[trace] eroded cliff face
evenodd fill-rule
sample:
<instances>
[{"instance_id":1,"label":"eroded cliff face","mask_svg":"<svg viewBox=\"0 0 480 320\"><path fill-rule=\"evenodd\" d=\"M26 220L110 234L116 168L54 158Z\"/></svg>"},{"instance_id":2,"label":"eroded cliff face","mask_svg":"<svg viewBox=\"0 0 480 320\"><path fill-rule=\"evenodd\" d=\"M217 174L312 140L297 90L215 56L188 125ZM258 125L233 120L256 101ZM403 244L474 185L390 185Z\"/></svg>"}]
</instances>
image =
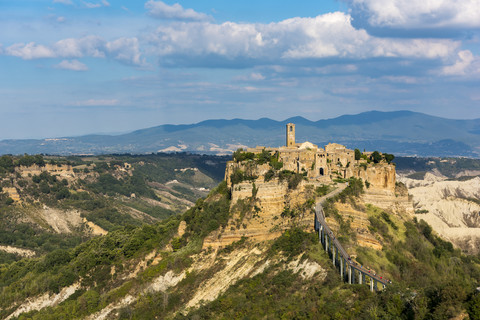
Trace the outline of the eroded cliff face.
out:
<instances>
[{"instance_id":1,"label":"eroded cliff face","mask_svg":"<svg viewBox=\"0 0 480 320\"><path fill-rule=\"evenodd\" d=\"M390 164L384 163L377 164L372 164L362 167L363 166L354 167L352 175L355 177L360 178L364 181L367 186L367 191L376 192L380 192L386 194L394 194L395 190L396 176L395 166Z\"/></svg>"},{"instance_id":2,"label":"eroded cliff face","mask_svg":"<svg viewBox=\"0 0 480 320\"><path fill-rule=\"evenodd\" d=\"M339 178L335 175L331 175L313 178L309 177L302 181L296 189L292 190L288 188L288 183L275 178L269 181L265 181L265 176L272 167L268 164L258 164L253 161L244 161L240 162L230 161L227 165L225 175L227 186L231 189L233 217L225 229L214 232L205 239L204 247L218 248L239 240L243 237L247 237L257 241L274 239L281 235L284 230L294 224L313 227L314 188L324 184L334 185L333 179ZM364 180L366 192L363 196L363 201L374 205L391 212L413 213L413 207L406 194L402 196L395 192L396 178L394 165L385 163L371 164L357 162L338 173L343 178L355 177ZM358 223L358 240L363 244L380 250L382 245L365 231L368 220L364 213L358 212L352 209L345 212L346 216L357 217L354 223ZM232 177L237 170L252 180L233 184ZM284 163L282 170L289 166ZM305 204L311 200L309 207Z\"/></svg>"},{"instance_id":3,"label":"eroded cliff face","mask_svg":"<svg viewBox=\"0 0 480 320\"><path fill-rule=\"evenodd\" d=\"M280 236L284 230L294 225L313 228L313 202L307 203L309 199L314 199L313 191L315 185L303 180L295 190L289 190L287 182L276 179L266 182L259 178L254 182L242 182L234 185L232 189L232 203L231 208L233 215L225 229L215 231L205 239L203 248L216 248L228 245L245 237L257 242L274 239Z\"/></svg>"},{"instance_id":4,"label":"eroded cliff face","mask_svg":"<svg viewBox=\"0 0 480 320\"><path fill-rule=\"evenodd\" d=\"M369 231L370 223L365 209L361 210L358 208L356 208L349 203L336 203L335 207L344 220L350 222L350 226L355 234L356 238L356 244L363 247L374 248L372 249L380 250L384 247L376 236ZM336 232L339 228L338 222L332 217L327 217L326 220L329 226Z\"/></svg>"},{"instance_id":5,"label":"eroded cliff face","mask_svg":"<svg viewBox=\"0 0 480 320\"><path fill-rule=\"evenodd\" d=\"M398 179L406 185L410 194L413 198L415 209L415 215L418 219L422 219L431 225L434 230L460 248L469 253L476 253L480 252L480 177L465 181L445 181L444 177L437 176L431 173L427 173L423 180L416 180L407 178L401 175Z\"/></svg>"}]
</instances>

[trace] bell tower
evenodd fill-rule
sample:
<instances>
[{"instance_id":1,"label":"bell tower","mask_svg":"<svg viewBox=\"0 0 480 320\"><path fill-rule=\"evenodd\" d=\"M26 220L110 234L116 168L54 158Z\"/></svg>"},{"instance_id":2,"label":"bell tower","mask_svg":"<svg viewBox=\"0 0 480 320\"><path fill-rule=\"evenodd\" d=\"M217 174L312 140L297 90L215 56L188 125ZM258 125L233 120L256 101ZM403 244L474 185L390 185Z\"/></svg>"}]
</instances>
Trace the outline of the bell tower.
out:
<instances>
[{"instance_id":1,"label":"bell tower","mask_svg":"<svg viewBox=\"0 0 480 320\"><path fill-rule=\"evenodd\" d=\"M286 126L286 146L289 147L294 147L295 145L295 124L291 123L288 123Z\"/></svg>"}]
</instances>

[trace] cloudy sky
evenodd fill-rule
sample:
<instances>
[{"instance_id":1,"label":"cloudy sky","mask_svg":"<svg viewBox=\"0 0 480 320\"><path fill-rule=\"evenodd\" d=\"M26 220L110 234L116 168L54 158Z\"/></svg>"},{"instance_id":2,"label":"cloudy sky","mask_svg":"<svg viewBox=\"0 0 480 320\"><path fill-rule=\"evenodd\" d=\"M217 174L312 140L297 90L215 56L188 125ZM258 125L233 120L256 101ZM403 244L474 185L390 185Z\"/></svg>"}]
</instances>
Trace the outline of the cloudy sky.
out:
<instances>
[{"instance_id":1,"label":"cloudy sky","mask_svg":"<svg viewBox=\"0 0 480 320\"><path fill-rule=\"evenodd\" d=\"M297 115L316 120L373 110L411 110L444 117L462 119L480 118L480 0L281 0L241 1L207 0L163 1L89 0L0 0L0 139L56 137L92 133L118 133L168 123L191 123L214 118L239 118L254 119L265 117L280 120Z\"/></svg>"}]
</instances>

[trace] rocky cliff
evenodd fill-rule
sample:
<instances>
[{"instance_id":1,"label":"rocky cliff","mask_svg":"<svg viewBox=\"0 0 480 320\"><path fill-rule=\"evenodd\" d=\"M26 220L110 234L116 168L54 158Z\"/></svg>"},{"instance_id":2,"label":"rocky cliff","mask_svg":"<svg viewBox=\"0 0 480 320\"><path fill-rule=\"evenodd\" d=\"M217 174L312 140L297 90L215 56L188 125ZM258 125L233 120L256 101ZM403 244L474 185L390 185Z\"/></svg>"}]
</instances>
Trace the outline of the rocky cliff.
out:
<instances>
[{"instance_id":1,"label":"rocky cliff","mask_svg":"<svg viewBox=\"0 0 480 320\"><path fill-rule=\"evenodd\" d=\"M225 229L215 231L204 240L204 248L210 247L215 248L227 245L246 237L254 241L261 241L274 239L280 236L284 230L295 224L304 227L313 226L313 213L314 185L303 180L294 191L289 189L287 182L276 179L266 182L261 178L253 182L243 182L233 186L232 191L231 211L233 215Z\"/></svg>"},{"instance_id":2,"label":"rocky cliff","mask_svg":"<svg viewBox=\"0 0 480 320\"><path fill-rule=\"evenodd\" d=\"M470 253L478 253L480 250L480 178L478 177L465 181L447 181L445 177L427 172L423 180L417 180L408 178L404 175L399 175L398 180L402 182L408 187L408 191L413 198L415 209L415 215L418 219L422 219L429 223L433 228L437 232L463 250Z\"/></svg>"}]
</instances>

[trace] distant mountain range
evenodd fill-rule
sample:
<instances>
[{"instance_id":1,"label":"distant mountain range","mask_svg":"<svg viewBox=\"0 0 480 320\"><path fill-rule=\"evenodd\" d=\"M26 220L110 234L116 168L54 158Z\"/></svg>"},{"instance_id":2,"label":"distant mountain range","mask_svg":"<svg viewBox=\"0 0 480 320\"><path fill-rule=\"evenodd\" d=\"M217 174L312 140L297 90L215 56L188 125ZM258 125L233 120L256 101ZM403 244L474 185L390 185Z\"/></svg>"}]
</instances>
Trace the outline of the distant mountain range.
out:
<instances>
[{"instance_id":1,"label":"distant mountain range","mask_svg":"<svg viewBox=\"0 0 480 320\"><path fill-rule=\"evenodd\" d=\"M185 152L226 154L243 146L266 146L277 147L285 144L285 125L291 122L296 124L296 142L309 141L321 146L331 142L341 143L350 148L358 148L372 151L376 150L406 156L412 155L423 156L455 156L480 157L480 119L468 120L452 120L409 111L382 112L371 111L353 115L346 115L331 119L311 121L301 117L295 117L280 121L263 118L256 120L233 119L229 120L209 120L187 125L162 125L119 135L91 135L50 139L6 140L0 141L0 154L38 154L36 153L67 155L120 153Z\"/></svg>"}]
</instances>

